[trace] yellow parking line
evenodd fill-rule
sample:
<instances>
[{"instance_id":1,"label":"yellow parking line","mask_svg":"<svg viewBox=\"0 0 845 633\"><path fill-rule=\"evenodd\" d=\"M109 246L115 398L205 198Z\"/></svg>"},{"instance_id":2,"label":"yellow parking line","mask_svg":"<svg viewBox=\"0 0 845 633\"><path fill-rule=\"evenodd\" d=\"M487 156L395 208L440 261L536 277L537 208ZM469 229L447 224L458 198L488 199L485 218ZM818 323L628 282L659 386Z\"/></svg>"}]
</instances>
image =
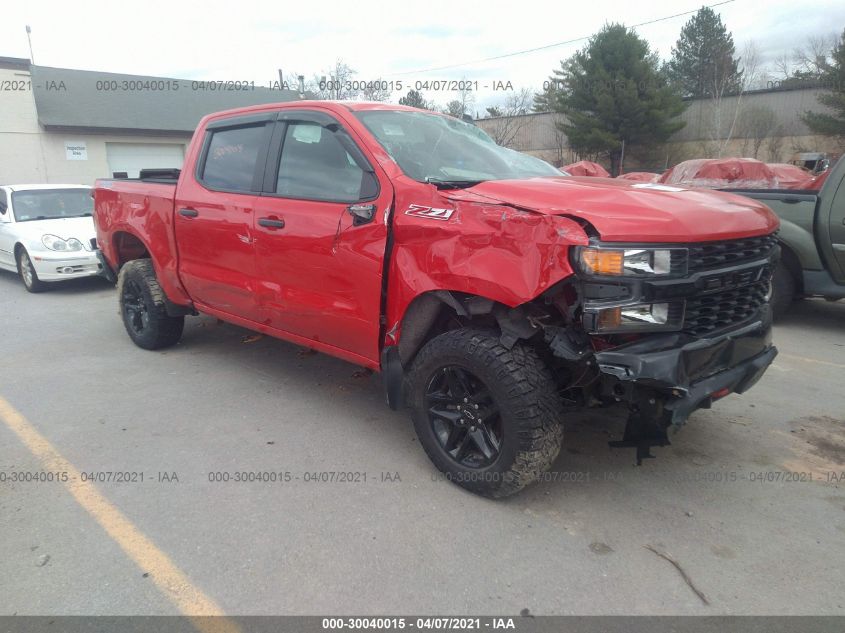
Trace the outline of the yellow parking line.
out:
<instances>
[{"instance_id":1,"label":"yellow parking line","mask_svg":"<svg viewBox=\"0 0 845 633\"><path fill-rule=\"evenodd\" d=\"M818 360L810 358L800 356L781 353L779 356L780 357L788 359L797 360L809 363L822 365L845 369L845 364L840 364L827 361Z\"/></svg>"},{"instance_id":2,"label":"yellow parking line","mask_svg":"<svg viewBox=\"0 0 845 633\"><path fill-rule=\"evenodd\" d=\"M200 631L211 633L236 633L241 631L234 622L222 617L202 617L207 616L223 616L224 612L217 603L192 584L184 572L125 516L101 494L93 484L82 479L78 470L7 401L0 396L0 420L17 435L29 451L40 460L45 471L68 473L68 481L63 484L80 506L82 506L143 572L149 573L149 577L163 594L184 614L191 617L193 625Z\"/></svg>"}]
</instances>

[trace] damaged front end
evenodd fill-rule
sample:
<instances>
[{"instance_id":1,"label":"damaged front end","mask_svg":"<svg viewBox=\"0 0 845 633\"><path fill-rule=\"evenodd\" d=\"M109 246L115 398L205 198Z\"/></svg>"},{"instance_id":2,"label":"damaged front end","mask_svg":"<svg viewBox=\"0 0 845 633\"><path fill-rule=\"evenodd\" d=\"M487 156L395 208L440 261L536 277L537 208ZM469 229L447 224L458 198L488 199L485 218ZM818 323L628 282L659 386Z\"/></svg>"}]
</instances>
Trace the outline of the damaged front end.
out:
<instances>
[{"instance_id":1,"label":"damaged front end","mask_svg":"<svg viewBox=\"0 0 845 633\"><path fill-rule=\"evenodd\" d=\"M623 439L610 444L615 447L635 447L638 463L651 456L650 447L669 445L668 429L681 426L693 411L711 406L712 402L731 393L743 393L757 382L778 353L771 343L770 279L780 252L774 235L685 246L671 245L603 244L597 241L573 251L573 260L578 271L579 315L584 330L590 337L598 377L593 394L598 400L627 403L629 415Z\"/></svg>"}]
</instances>

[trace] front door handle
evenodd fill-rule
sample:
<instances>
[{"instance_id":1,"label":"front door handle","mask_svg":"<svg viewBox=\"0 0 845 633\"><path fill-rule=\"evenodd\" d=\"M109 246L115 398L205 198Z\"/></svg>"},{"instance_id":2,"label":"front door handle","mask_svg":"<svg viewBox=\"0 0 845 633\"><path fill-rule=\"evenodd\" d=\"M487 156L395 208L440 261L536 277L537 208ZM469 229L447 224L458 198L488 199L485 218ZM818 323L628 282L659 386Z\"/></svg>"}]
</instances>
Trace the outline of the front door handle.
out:
<instances>
[{"instance_id":1,"label":"front door handle","mask_svg":"<svg viewBox=\"0 0 845 633\"><path fill-rule=\"evenodd\" d=\"M279 229L284 228L285 224L284 220L278 218L272 217L266 217L264 218L259 218L258 223L260 226L272 229Z\"/></svg>"},{"instance_id":2,"label":"front door handle","mask_svg":"<svg viewBox=\"0 0 845 633\"><path fill-rule=\"evenodd\" d=\"M190 208L183 208L179 210L179 214L184 217L191 218L197 217L199 214L197 210Z\"/></svg>"}]
</instances>

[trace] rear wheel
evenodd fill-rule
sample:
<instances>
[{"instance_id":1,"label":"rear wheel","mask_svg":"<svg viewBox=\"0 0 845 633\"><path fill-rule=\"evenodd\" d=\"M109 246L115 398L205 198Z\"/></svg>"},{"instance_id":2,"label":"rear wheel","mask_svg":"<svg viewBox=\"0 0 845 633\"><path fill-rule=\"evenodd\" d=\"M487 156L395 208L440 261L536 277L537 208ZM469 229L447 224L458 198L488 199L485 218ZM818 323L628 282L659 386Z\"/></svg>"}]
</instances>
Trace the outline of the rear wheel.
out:
<instances>
[{"instance_id":1,"label":"rear wheel","mask_svg":"<svg viewBox=\"0 0 845 633\"><path fill-rule=\"evenodd\" d=\"M38 293L46 290L47 285L39 279L27 251L23 248L20 248L17 255L17 265L19 273L26 289L32 293Z\"/></svg>"},{"instance_id":2,"label":"rear wheel","mask_svg":"<svg viewBox=\"0 0 845 633\"><path fill-rule=\"evenodd\" d=\"M519 344L507 350L492 333L469 329L446 332L432 340L419 352L408 374L408 397L412 408L415 428L421 443L435 466L451 481L475 493L490 497L503 497L514 493L540 478L551 466L561 449L563 408L550 372L532 349Z\"/></svg>"},{"instance_id":3,"label":"rear wheel","mask_svg":"<svg viewBox=\"0 0 845 633\"><path fill-rule=\"evenodd\" d=\"M120 311L125 328L134 343L144 349L153 350L168 347L177 343L181 337L184 325L184 316L174 317L168 315L166 309L165 295L158 282L151 261L148 259L132 260L122 267L118 280L118 291Z\"/></svg>"}]
</instances>

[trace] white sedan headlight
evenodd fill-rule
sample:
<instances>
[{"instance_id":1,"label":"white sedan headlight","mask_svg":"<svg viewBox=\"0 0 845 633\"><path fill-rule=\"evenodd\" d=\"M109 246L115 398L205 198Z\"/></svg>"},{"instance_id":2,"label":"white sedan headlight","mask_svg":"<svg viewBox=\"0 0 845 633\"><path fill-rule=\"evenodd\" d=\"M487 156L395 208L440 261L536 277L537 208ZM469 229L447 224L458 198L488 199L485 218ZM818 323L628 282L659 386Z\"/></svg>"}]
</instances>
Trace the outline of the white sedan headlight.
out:
<instances>
[{"instance_id":1,"label":"white sedan headlight","mask_svg":"<svg viewBox=\"0 0 845 633\"><path fill-rule=\"evenodd\" d=\"M84 248L81 242L77 238L72 238L65 240L52 234L47 234L42 237L42 244L47 248L54 251L80 251Z\"/></svg>"}]
</instances>

